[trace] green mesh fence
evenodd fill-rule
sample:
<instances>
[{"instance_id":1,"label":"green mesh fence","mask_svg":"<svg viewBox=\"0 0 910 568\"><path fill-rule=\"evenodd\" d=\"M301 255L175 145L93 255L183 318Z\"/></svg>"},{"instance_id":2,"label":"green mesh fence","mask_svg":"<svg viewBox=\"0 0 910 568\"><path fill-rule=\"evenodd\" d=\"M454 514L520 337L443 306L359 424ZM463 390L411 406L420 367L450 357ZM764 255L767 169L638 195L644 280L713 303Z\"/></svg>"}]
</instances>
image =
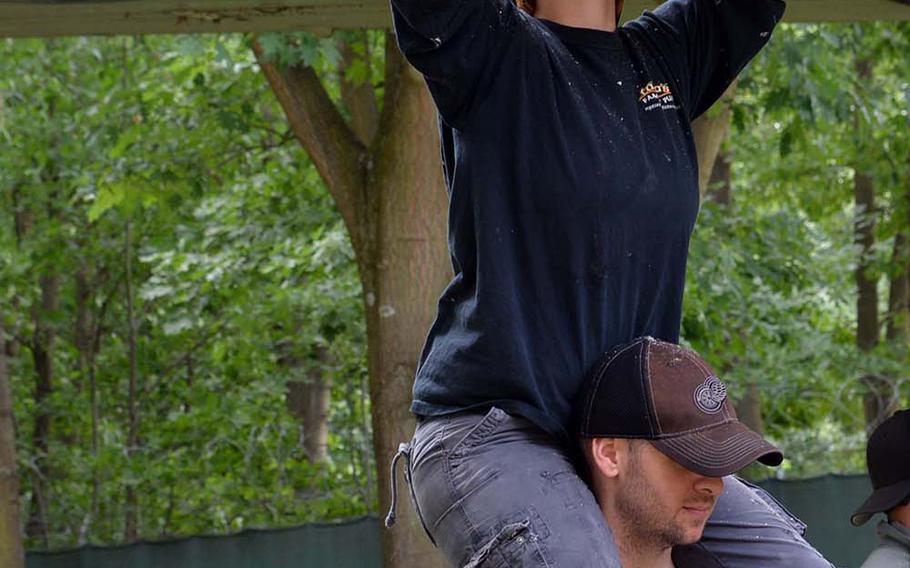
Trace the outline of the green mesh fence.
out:
<instances>
[{"instance_id":1,"label":"green mesh fence","mask_svg":"<svg viewBox=\"0 0 910 568\"><path fill-rule=\"evenodd\" d=\"M229 536L196 537L164 542L146 542L120 547L86 547L75 550L50 553L28 553L27 568L381 568L379 541L380 523L376 518L365 518L345 523L312 525L279 530L253 530ZM761 484L797 516L810 525L806 537L828 558L843 568L858 568L875 545L874 520L861 529L850 526L849 515L870 493L870 485L866 476L828 476L808 480L790 481L769 480Z\"/></svg>"},{"instance_id":2,"label":"green mesh fence","mask_svg":"<svg viewBox=\"0 0 910 568\"><path fill-rule=\"evenodd\" d=\"M27 553L27 568L311 568L380 568L379 522L371 517L345 523L309 525L286 529L264 530L251 530L228 536L206 536L159 542L145 542L119 547L86 547L74 550L54 553Z\"/></svg>"},{"instance_id":3,"label":"green mesh fence","mask_svg":"<svg viewBox=\"0 0 910 568\"><path fill-rule=\"evenodd\" d=\"M880 518L875 518L862 527L853 527L850 522L850 515L871 493L871 484L867 476L826 476L807 480L789 481L770 480L760 484L780 501L795 515L808 525L806 537L814 546L839 567L859 568L877 543L874 529Z\"/></svg>"}]
</instances>

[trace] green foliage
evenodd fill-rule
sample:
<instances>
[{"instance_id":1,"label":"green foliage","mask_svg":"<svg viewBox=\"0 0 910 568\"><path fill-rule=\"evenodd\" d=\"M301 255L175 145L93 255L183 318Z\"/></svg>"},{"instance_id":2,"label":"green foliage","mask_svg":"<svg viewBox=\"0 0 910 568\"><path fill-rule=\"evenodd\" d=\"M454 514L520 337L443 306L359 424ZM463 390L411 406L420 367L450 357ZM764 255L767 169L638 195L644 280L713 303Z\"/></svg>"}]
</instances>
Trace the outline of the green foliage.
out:
<instances>
[{"instance_id":1,"label":"green foliage","mask_svg":"<svg viewBox=\"0 0 910 568\"><path fill-rule=\"evenodd\" d=\"M332 38L320 38L304 32L298 33L270 33L262 34L258 39L267 58L271 60L277 60L281 65L288 66L300 64L306 66L325 66L334 67L341 58L336 41Z\"/></svg>"},{"instance_id":2,"label":"green foliage","mask_svg":"<svg viewBox=\"0 0 910 568\"><path fill-rule=\"evenodd\" d=\"M367 83L372 86L376 95L377 106L383 101L386 30L372 30L367 31L335 31L330 36L320 37L307 33L263 33L254 38L261 48L266 60L276 62L282 67L297 66L312 67L319 75L328 94L345 115L347 110L341 102L341 84L343 79L356 87ZM343 62L346 49L348 58Z\"/></svg>"},{"instance_id":3,"label":"green foliage","mask_svg":"<svg viewBox=\"0 0 910 568\"><path fill-rule=\"evenodd\" d=\"M363 314L353 253L341 222L317 173L291 136L282 114L243 37L217 37L8 41L0 43L2 137L0 146L0 292L10 328L21 346L13 365L23 497L23 519L28 519L35 476L49 471L49 509L46 514L52 547L121 541L124 529L125 487L134 486L139 492L139 534L144 538L238 530L250 526L273 526L364 514L374 506L375 490L366 484L372 463L365 375ZM53 417L50 449L43 456L31 435L38 410L34 392L35 370L30 343L37 329L32 308L40 304L42 277L60 277L60 307L52 313L37 313L56 330L53 394L42 403ZM325 463L310 462L301 445L301 425L286 407L287 382L306 379L315 369L332 381L331 450ZM126 453L128 422L128 329L125 288L125 253L132 257L138 331L140 446ZM98 451L93 451L90 373L76 335L76 274L82 270L92 287L86 310L97 329L95 362L98 402ZM125 223L133 225L133 249L125 250ZM329 350L329 362L313 357L317 345ZM17 233L15 220L28 218L27 229ZM93 511L92 478L100 482ZM42 546L36 536L27 545Z\"/></svg>"},{"instance_id":4,"label":"green foliage","mask_svg":"<svg viewBox=\"0 0 910 568\"><path fill-rule=\"evenodd\" d=\"M791 458L780 475L800 476L865 470L861 375L872 373L890 376L902 387L906 403L910 356L906 342L894 346L885 342L874 353L861 355L855 346L856 298L854 271L859 258L853 235L854 221L863 216L877 220L877 268L884 314L886 310L888 276L910 268L893 265L891 253L897 233L910 234L905 200L910 190L910 132L907 109L910 104L910 27L905 24L784 26L768 48L742 77L734 106L734 131L727 150L732 157L732 205L705 204L693 241L683 329L684 337L730 380L735 398L742 397L747 384L759 384L766 430L781 443ZM873 175L880 209L871 213L853 210L854 173L860 169ZM858 75L857 61L870 60L870 77Z\"/></svg>"}]
</instances>

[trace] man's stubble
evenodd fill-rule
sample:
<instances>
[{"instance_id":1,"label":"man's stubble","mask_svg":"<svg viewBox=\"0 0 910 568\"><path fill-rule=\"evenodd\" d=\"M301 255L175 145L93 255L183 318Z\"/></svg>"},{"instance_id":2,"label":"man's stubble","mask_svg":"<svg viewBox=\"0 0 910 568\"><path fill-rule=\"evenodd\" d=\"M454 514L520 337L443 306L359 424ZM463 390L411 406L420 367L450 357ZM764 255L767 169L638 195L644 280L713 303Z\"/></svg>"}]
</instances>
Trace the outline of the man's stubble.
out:
<instances>
[{"instance_id":1,"label":"man's stubble","mask_svg":"<svg viewBox=\"0 0 910 568\"><path fill-rule=\"evenodd\" d=\"M640 459L641 447L632 446L629 473L626 482L616 496L616 511L622 518L622 522L629 537L639 545L655 550L661 550L683 544L692 544L686 536L686 528L680 525L676 517L677 511L668 511L667 506L660 501L659 494L649 482L643 471ZM686 505L713 505L716 499L693 496Z\"/></svg>"}]
</instances>

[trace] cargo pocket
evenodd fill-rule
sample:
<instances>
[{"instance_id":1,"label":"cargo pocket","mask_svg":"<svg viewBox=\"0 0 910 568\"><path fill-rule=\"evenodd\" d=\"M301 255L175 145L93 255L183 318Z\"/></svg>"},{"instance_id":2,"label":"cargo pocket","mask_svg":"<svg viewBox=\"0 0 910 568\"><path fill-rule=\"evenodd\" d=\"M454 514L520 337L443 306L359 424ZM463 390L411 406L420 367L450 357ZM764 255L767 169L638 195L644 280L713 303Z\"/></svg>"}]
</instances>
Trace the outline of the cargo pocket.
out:
<instances>
[{"instance_id":1,"label":"cargo pocket","mask_svg":"<svg viewBox=\"0 0 910 568\"><path fill-rule=\"evenodd\" d=\"M504 525L497 534L477 551L462 568L552 568L553 564L548 560L548 556L541 537L533 528L530 519Z\"/></svg>"}]
</instances>

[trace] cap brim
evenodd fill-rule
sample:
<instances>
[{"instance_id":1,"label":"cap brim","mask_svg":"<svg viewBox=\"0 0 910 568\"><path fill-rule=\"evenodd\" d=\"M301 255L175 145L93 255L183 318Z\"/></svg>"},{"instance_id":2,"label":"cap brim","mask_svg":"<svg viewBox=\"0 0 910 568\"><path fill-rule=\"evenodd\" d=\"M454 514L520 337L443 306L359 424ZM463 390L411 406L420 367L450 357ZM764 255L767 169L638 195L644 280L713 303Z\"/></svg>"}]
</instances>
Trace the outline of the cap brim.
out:
<instances>
[{"instance_id":1,"label":"cap brim","mask_svg":"<svg viewBox=\"0 0 910 568\"><path fill-rule=\"evenodd\" d=\"M783 462L783 456L780 450L737 420L699 431L650 441L652 445L685 468L699 474L711 477L723 477L737 472L756 461L769 466L778 466Z\"/></svg>"},{"instance_id":2,"label":"cap brim","mask_svg":"<svg viewBox=\"0 0 910 568\"><path fill-rule=\"evenodd\" d=\"M889 511L904 502L910 495L910 480L905 480L898 483L875 490L869 498L855 511L851 517L851 523L855 526L860 526L864 524L875 514Z\"/></svg>"}]
</instances>

